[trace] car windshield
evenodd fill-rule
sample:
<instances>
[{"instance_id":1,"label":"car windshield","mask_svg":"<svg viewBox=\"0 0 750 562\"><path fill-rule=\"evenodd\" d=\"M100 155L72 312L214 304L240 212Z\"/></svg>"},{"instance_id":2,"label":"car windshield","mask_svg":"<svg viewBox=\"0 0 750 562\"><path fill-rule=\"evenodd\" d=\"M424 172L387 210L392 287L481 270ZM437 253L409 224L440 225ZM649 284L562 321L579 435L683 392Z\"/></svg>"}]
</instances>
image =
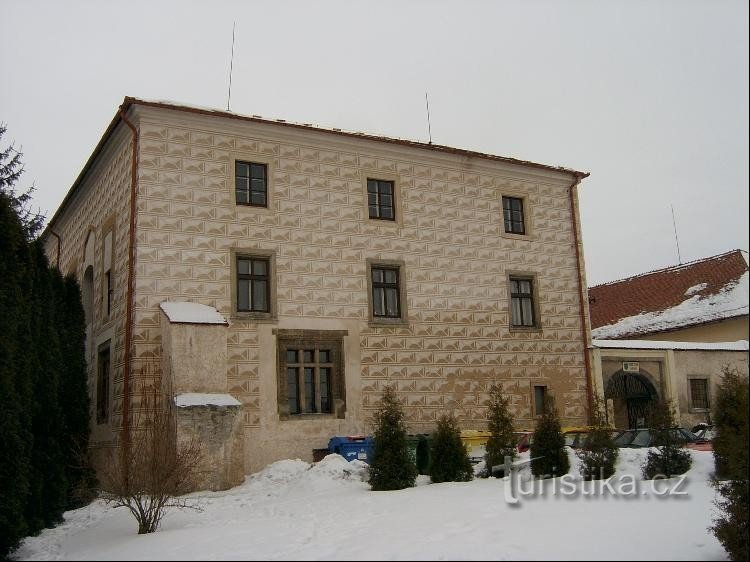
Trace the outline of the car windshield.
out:
<instances>
[{"instance_id":1,"label":"car windshield","mask_svg":"<svg viewBox=\"0 0 750 562\"><path fill-rule=\"evenodd\" d=\"M630 444L635 436L636 431L624 431L618 435L614 440L614 444L618 447L624 447Z\"/></svg>"},{"instance_id":2,"label":"car windshield","mask_svg":"<svg viewBox=\"0 0 750 562\"><path fill-rule=\"evenodd\" d=\"M652 438L650 430L639 430L633 439L629 444L630 446L643 447L649 447Z\"/></svg>"}]
</instances>

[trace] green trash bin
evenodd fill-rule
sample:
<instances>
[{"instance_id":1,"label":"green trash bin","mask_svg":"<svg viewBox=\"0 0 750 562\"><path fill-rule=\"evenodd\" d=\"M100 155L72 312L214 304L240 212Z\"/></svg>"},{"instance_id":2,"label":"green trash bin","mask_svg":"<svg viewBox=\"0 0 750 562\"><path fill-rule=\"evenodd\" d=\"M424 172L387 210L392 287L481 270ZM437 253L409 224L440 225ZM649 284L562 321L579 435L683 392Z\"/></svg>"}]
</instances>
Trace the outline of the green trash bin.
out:
<instances>
[{"instance_id":1,"label":"green trash bin","mask_svg":"<svg viewBox=\"0 0 750 562\"><path fill-rule=\"evenodd\" d=\"M412 460L417 467L419 474L428 474L429 470L430 453L430 449L432 438L431 434L412 434L407 436L407 440L409 448L409 452Z\"/></svg>"}]
</instances>

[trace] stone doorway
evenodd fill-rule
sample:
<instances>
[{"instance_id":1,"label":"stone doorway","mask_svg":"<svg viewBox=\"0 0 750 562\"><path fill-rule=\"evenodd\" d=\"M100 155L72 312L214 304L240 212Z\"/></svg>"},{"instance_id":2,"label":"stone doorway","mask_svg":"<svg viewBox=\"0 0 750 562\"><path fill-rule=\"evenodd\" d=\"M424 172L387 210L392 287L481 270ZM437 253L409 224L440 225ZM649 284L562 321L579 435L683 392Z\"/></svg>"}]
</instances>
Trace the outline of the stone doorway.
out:
<instances>
[{"instance_id":1,"label":"stone doorway","mask_svg":"<svg viewBox=\"0 0 750 562\"><path fill-rule=\"evenodd\" d=\"M605 389L605 399L612 402L615 427L622 429L630 429L647 427L651 416L652 404L659 398L656 389L647 376L639 373L627 373L623 371L619 371L612 375Z\"/></svg>"}]
</instances>

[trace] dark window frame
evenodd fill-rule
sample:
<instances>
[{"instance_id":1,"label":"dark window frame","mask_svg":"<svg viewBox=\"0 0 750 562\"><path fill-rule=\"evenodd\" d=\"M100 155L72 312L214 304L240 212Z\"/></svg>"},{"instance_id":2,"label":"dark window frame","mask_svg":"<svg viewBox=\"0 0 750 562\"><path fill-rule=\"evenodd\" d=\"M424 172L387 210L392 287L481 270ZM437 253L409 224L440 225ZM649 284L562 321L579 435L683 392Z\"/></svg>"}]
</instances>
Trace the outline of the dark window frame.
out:
<instances>
[{"instance_id":1,"label":"dark window frame","mask_svg":"<svg viewBox=\"0 0 750 562\"><path fill-rule=\"evenodd\" d=\"M112 374L111 340L108 340L97 347L97 364L96 413L96 423L100 425L110 423L111 406L109 397Z\"/></svg>"},{"instance_id":2,"label":"dark window frame","mask_svg":"<svg viewBox=\"0 0 750 562\"><path fill-rule=\"evenodd\" d=\"M541 416L544 412L544 408L545 402L549 394L549 390L547 385L533 385L532 390L532 398L533 402L534 416ZM539 388L541 391L541 395L539 398L537 391Z\"/></svg>"},{"instance_id":3,"label":"dark window frame","mask_svg":"<svg viewBox=\"0 0 750 562\"><path fill-rule=\"evenodd\" d=\"M269 193L268 186L268 181L269 167L267 163L236 159L234 162L234 181L235 203L238 205L254 207L268 208ZM262 193L263 199L262 203L253 202L253 193L257 194ZM254 189L253 184L253 180L262 180L262 190ZM240 174L239 170L241 166L247 166L247 174ZM258 177L254 176L254 172L260 169L263 171L262 177ZM238 197L239 193L245 193L247 201L243 200ZM237 187L241 180L246 184L241 188Z\"/></svg>"},{"instance_id":4,"label":"dark window frame","mask_svg":"<svg viewBox=\"0 0 750 562\"><path fill-rule=\"evenodd\" d=\"M112 306L113 293L112 282L111 269L105 272L105 286L106 296L105 294L106 302L106 316L109 317L111 316Z\"/></svg>"},{"instance_id":5,"label":"dark window frame","mask_svg":"<svg viewBox=\"0 0 750 562\"><path fill-rule=\"evenodd\" d=\"M504 230L506 234L523 235L527 234L524 205L524 199L520 197L506 196L502 196L503 219L504 225ZM516 203L519 208L513 208ZM518 218L520 213L520 221Z\"/></svg>"},{"instance_id":6,"label":"dark window frame","mask_svg":"<svg viewBox=\"0 0 750 562\"><path fill-rule=\"evenodd\" d=\"M345 418L346 404L344 346L343 337L349 334L344 330L302 330L274 329L273 333L277 336L278 364L278 411L281 420L294 420L314 418ZM306 369L313 369L314 407L309 407L308 393L305 387ZM321 369L328 369L328 406L323 405L321 385L323 381ZM297 383L293 393L290 388L290 373ZM291 363L289 355L293 350L296 354L297 361ZM321 357L323 351L328 352L327 360ZM313 353L312 357L306 356L309 351ZM291 374L292 369L297 373Z\"/></svg>"},{"instance_id":7,"label":"dark window frame","mask_svg":"<svg viewBox=\"0 0 750 562\"><path fill-rule=\"evenodd\" d=\"M710 386L708 377L694 376L696 377L689 377L688 381L690 397L690 410L705 411L710 410L711 405L710 394ZM703 405L697 404L695 389L693 385L694 382L698 382L702 383L702 388L698 394L701 400Z\"/></svg>"},{"instance_id":8,"label":"dark window frame","mask_svg":"<svg viewBox=\"0 0 750 562\"><path fill-rule=\"evenodd\" d=\"M366 189L368 213L369 219L378 220L396 221L396 181L373 178L366 178ZM384 203L383 199L390 196L390 204ZM384 216L388 209L391 216Z\"/></svg>"},{"instance_id":9,"label":"dark window frame","mask_svg":"<svg viewBox=\"0 0 750 562\"><path fill-rule=\"evenodd\" d=\"M272 263L270 256L263 256L245 255L237 254L235 257L235 285L236 295L235 312L240 313L270 314L272 310L271 297L271 281L272 273L271 269ZM255 302L254 291L256 282L265 282L265 288L264 297L265 299L265 309L253 308ZM250 308L240 308L240 281L248 281L250 292L248 299ZM256 262L262 262L265 266L265 275L254 273ZM248 261L249 265L248 269L250 273L240 273L240 261Z\"/></svg>"},{"instance_id":10,"label":"dark window frame","mask_svg":"<svg viewBox=\"0 0 750 562\"><path fill-rule=\"evenodd\" d=\"M373 264L370 269L372 312L373 319L379 320L383 319L394 320L402 318L401 296L401 267L393 265L385 265ZM395 302L396 310L394 314L389 314L388 309L388 294L395 294ZM395 272L395 282L389 282L385 281L388 272ZM381 274L381 281L376 281L376 271ZM382 306L382 310L378 311L375 304L379 302ZM375 298L378 291L382 296L380 299Z\"/></svg>"},{"instance_id":11,"label":"dark window frame","mask_svg":"<svg viewBox=\"0 0 750 562\"><path fill-rule=\"evenodd\" d=\"M312 342L306 346L287 345L285 353L285 371L287 379L287 395L290 415L311 414L333 414L333 401L332 384L334 373L336 357L339 351L329 342ZM294 398L291 397L291 389L294 385ZM311 374L311 380L307 379Z\"/></svg>"},{"instance_id":12,"label":"dark window frame","mask_svg":"<svg viewBox=\"0 0 750 562\"><path fill-rule=\"evenodd\" d=\"M531 329L539 327L538 312L536 306L536 296L535 292L536 288L535 278L530 276L510 275L508 279L509 284L508 289L510 297L510 304L509 317L511 329ZM520 287L518 291L514 291L514 284L518 285L525 282L529 284L529 288L528 292L521 292ZM516 300L519 304L518 308L520 315L520 323L516 323L514 317L514 303ZM525 318L527 310L530 310L531 317L530 322ZM527 300L529 304L527 309L523 306Z\"/></svg>"}]
</instances>

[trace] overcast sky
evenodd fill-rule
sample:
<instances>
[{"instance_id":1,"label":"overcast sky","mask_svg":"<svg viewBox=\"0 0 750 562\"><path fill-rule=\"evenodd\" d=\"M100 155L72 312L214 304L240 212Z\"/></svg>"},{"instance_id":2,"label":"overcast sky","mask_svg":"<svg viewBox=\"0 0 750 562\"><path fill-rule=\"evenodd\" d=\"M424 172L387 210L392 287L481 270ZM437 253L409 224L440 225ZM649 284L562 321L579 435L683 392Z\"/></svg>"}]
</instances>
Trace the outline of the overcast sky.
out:
<instances>
[{"instance_id":1,"label":"overcast sky","mask_svg":"<svg viewBox=\"0 0 750 562\"><path fill-rule=\"evenodd\" d=\"M591 172L579 190L587 275L591 285L678 263L670 204L674 205L682 262L748 246L748 4L746 0L479 2L398 1L290 2L139 2L0 0L0 119L9 129L2 141L24 148L26 167L24 184L36 183L35 203L51 217L126 95L226 109L232 24L237 21L231 110L236 112L428 141L424 94L429 91L433 142Z\"/></svg>"}]
</instances>

